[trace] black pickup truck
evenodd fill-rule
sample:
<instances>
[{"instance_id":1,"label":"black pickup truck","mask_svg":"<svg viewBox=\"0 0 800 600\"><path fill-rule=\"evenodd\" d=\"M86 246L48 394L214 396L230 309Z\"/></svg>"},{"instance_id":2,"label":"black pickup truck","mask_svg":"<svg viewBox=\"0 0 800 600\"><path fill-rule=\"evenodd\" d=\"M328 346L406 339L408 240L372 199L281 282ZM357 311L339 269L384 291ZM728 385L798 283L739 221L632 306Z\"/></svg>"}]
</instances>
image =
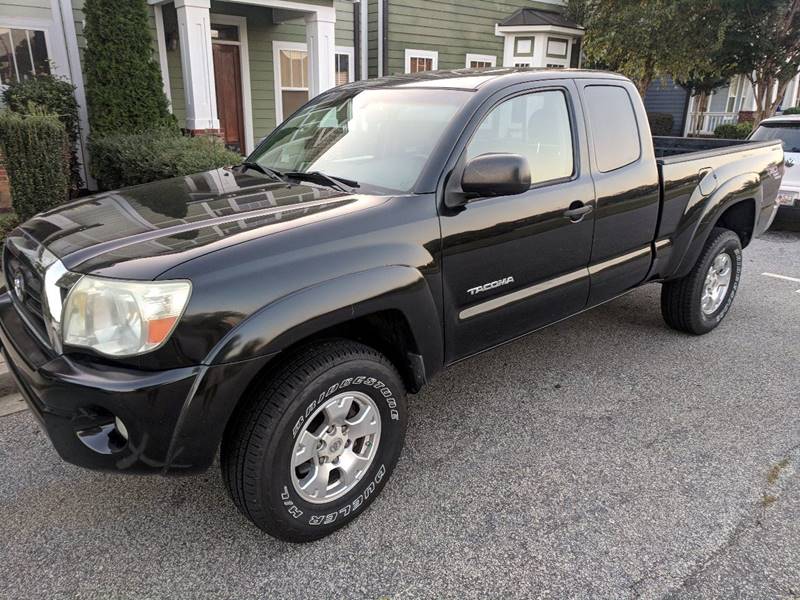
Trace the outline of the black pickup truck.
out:
<instances>
[{"instance_id":1,"label":"black pickup truck","mask_svg":"<svg viewBox=\"0 0 800 600\"><path fill-rule=\"evenodd\" d=\"M268 136L242 165L88 197L35 217L11 233L2 254L7 291L0 298L0 342L16 381L59 454L67 461L90 468L132 472L187 473L208 469L219 451L223 475L235 505L261 529L285 540L306 541L324 536L358 516L384 487L401 453L407 422L406 392L416 392L442 368L607 301L649 281L662 283L661 309L668 326L694 335L711 331L727 314L740 280L742 248L771 224L784 167L780 141L751 143L651 138L644 108L633 84L618 75L585 71L495 69L487 71L437 72L366 81L335 88L313 99Z\"/></svg>"}]
</instances>

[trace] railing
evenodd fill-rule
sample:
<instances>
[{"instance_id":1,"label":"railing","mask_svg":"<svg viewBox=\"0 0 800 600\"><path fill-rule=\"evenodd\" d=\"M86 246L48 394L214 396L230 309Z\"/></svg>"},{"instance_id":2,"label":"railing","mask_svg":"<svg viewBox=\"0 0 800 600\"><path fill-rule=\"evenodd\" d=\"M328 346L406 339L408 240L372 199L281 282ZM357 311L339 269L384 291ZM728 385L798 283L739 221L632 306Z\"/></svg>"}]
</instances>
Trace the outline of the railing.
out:
<instances>
[{"instance_id":1,"label":"railing","mask_svg":"<svg viewBox=\"0 0 800 600\"><path fill-rule=\"evenodd\" d=\"M734 112L693 112L689 114L689 124L687 131L687 135L712 135L717 126L724 124L736 124L738 120L738 113Z\"/></svg>"}]
</instances>

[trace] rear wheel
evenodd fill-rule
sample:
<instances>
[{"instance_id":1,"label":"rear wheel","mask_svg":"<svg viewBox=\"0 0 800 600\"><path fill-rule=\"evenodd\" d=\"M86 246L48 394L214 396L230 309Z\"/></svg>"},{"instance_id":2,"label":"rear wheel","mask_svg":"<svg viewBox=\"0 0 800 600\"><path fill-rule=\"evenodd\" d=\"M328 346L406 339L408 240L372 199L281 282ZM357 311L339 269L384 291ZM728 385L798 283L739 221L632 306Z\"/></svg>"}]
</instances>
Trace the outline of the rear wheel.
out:
<instances>
[{"instance_id":1,"label":"rear wheel","mask_svg":"<svg viewBox=\"0 0 800 600\"><path fill-rule=\"evenodd\" d=\"M384 486L398 459L403 445L407 420L405 394L401 378L391 363L374 349L352 341L338 340L307 347L290 359L251 394L226 431L221 454L223 475L230 494L240 511L264 531L281 539L297 542L311 541L327 535L352 520L368 506Z\"/></svg>"},{"instance_id":2,"label":"rear wheel","mask_svg":"<svg viewBox=\"0 0 800 600\"><path fill-rule=\"evenodd\" d=\"M742 268L742 251L740 239L734 232L723 228L714 228L711 233L696 263L690 272L683 278L667 282L662 285L661 300L662 315L666 323L674 329L698 335L706 333L717 327L729 310L737 290Z\"/></svg>"}]
</instances>

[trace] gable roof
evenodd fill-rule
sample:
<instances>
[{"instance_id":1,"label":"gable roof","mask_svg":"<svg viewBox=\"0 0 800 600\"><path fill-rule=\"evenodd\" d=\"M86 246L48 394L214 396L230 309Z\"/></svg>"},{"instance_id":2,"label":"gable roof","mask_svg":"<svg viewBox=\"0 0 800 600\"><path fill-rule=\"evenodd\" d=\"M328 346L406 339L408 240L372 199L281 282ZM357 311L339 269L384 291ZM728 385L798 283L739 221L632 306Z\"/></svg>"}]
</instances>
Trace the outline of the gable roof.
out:
<instances>
[{"instance_id":1,"label":"gable roof","mask_svg":"<svg viewBox=\"0 0 800 600\"><path fill-rule=\"evenodd\" d=\"M579 30L584 29L579 25L559 12L530 8L520 8L504 20L499 23L500 27L511 26L553 26Z\"/></svg>"}]
</instances>

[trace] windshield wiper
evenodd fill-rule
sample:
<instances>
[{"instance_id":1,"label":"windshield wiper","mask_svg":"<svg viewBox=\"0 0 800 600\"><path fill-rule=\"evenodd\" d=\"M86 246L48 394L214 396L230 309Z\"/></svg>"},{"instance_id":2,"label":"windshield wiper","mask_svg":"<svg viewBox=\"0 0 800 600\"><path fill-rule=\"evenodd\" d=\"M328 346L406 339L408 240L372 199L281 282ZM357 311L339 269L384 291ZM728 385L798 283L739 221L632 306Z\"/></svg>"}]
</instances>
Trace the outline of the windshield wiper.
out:
<instances>
[{"instance_id":1,"label":"windshield wiper","mask_svg":"<svg viewBox=\"0 0 800 600\"><path fill-rule=\"evenodd\" d=\"M262 165L256 162L250 161L244 161L239 165L244 170L252 169L270 177L278 181L285 182L285 174L280 171Z\"/></svg>"},{"instance_id":2,"label":"windshield wiper","mask_svg":"<svg viewBox=\"0 0 800 600\"><path fill-rule=\"evenodd\" d=\"M314 183L318 183L329 186L346 193L352 193L354 189L359 187L359 183L356 181L340 177L329 175L319 171L301 172L296 171L283 173L286 177L293 178L302 181L309 181Z\"/></svg>"}]
</instances>

